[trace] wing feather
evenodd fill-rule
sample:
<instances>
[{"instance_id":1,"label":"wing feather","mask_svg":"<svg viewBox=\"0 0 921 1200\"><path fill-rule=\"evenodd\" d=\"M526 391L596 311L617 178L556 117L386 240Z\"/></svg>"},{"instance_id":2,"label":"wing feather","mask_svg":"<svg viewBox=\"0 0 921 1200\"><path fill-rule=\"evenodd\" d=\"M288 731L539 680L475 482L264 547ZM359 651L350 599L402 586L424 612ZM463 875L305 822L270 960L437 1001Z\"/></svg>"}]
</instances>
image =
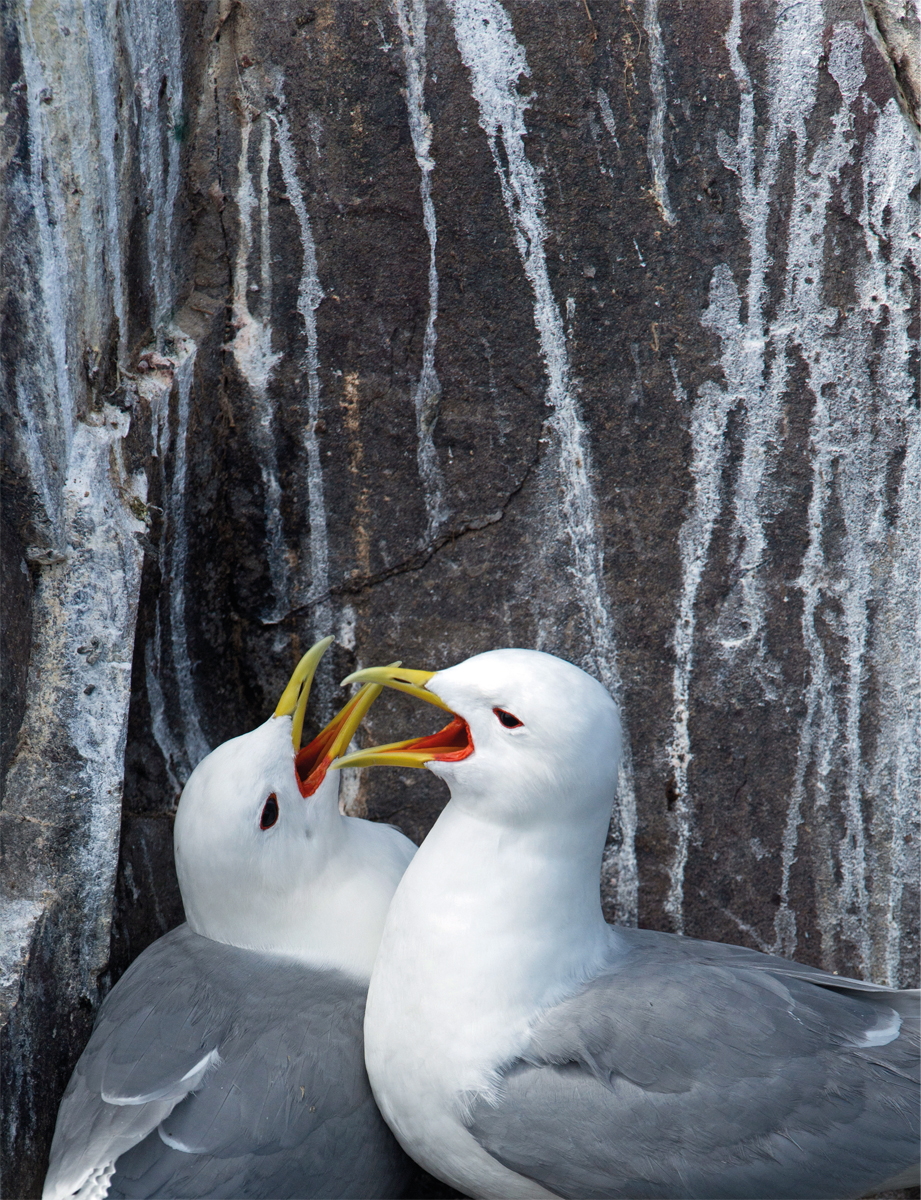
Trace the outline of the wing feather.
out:
<instances>
[{"instance_id":1,"label":"wing feather","mask_svg":"<svg viewBox=\"0 0 921 1200\"><path fill-rule=\"evenodd\" d=\"M868 987L753 952L637 931L617 931L619 948L608 971L547 1012L534 1024L529 1051L506 1069L498 1095L479 1097L470 1109L469 1130L502 1163L564 1197L707 1197L735 1200L746 1197L857 1197L916 1161L918 1141L918 1041L915 1022L895 1016L912 1008L904 994Z\"/></svg>"},{"instance_id":2,"label":"wing feather","mask_svg":"<svg viewBox=\"0 0 921 1200\"><path fill-rule=\"evenodd\" d=\"M73 1196L88 1179L115 1164L109 1197L284 1196L381 1196L398 1194L409 1165L376 1109L364 1069L362 1034L365 989L337 972L307 969L291 961L240 950L200 938L183 925L144 952L108 997L60 1108L45 1195L50 1200Z\"/></svg>"}]
</instances>

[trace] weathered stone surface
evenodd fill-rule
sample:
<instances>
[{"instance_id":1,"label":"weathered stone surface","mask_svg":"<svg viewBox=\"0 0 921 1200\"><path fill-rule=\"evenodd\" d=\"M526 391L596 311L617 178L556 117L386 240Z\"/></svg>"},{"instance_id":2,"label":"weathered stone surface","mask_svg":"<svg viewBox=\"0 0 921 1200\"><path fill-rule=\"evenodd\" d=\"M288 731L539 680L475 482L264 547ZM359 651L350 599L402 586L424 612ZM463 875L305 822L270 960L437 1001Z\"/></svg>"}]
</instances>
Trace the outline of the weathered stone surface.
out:
<instances>
[{"instance_id":1,"label":"weathered stone surface","mask_svg":"<svg viewBox=\"0 0 921 1200\"><path fill-rule=\"evenodd\" d=\"M920 145L921 138L921 20L918 7L907 0L862 0L868 32L886 61L896 86L896 95Z\"/></svg>"},{"instance_id":2,"label":"weathered stone surface","mask_svg":"<svg viewBox=\"0 0 921 1200\"><path fill-rule=\"evenodd\" d=\"M310 719L322 722L341 698L335 682L356 666L394 659L434 668L495 645L537 646L584 664L622 699L630 743L605 864L604 895L610 917L774 950L835 969L908 986L917 976L919 427L917 390L917 162L912 133L856 0L810 0L792 7L732 4L363 0L128 6L91 2L79 10L11 9L13 125L7 124L18 276L7 302L5 425L11 441L5 544L16 614L9 633L12 765L7 797L17 938L9 976L19 1195L37 1189L55 1102L90 1022L105 964L124 737L124 795L109 978L182 917L171 857L172 814L184 779L207 748L265 718L304 645L335 633ZM345 780L347 806L424 837L446 796L427 772L378 771ZM93 524L47 470L76 424L94 461ZM438 720L406 697L385 695L372 710L364 737L390 741ZM89 726L74 652L105 612L109 653ZM42 265L67 264L55 289L42 291ZM103 724L106 736L89 753L79 732ZM125 465L100 465L103 435Z\"/></svg>"},{"instance_id":3,"label":"weathered stone surface","mask_svg":"<svg viewBox=\"0 0 921 1200\"><path fill-rule=\"evenodd\" d=\"M3 740L3 930L0 970L4 1015L2 1042L4 1191L13 1196L39 1194L59 1097L89 1032L108 965L136 617L148 523L149 417L128 373L133 352L169 315L181 269L173 265L181 151L173 132L181 104L180 24L172 5L93 3L9 5L3 9L5 212L3 265L4 608L11 620L4 637L4 703L10 702Z\"/></svg>"}]
</instances>

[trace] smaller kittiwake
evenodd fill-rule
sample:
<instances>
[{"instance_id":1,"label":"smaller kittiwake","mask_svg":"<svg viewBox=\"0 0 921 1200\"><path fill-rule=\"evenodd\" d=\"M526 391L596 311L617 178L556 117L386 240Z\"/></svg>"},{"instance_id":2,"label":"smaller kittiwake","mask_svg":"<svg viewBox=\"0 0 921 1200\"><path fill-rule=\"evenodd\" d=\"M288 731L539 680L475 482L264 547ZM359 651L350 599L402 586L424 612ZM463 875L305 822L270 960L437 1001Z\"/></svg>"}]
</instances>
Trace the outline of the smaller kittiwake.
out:
<instances>
[{"instance_id":1,"label":"smaller kittiwake","mask_svg":"<svg viewBox=\"0 0 921 1200\"><path fill-rule=\"evenodd\" d=\"M916 1183L919 1153L918 994L877 987L746 949L605 924L600 906L599 875L622 749L618 708L603 687L580 669L553 656L526 650L497 650L436 673L373 668L350 677L406 690L457 715L440 734L349 754L336 765L426 765L449 784L452 797L407 870L390 907L370 986L365 1024L366 1060L375 1098L401 1143L420 1164L470 1197L533 1200L538 1197L730 1200L843 1199Z\"/></svg>"},{"instance_id":2,"label":"smaller kittiwake","mask_svg":"<svg viewBox=\"0 0 921 1200\"><path fill-rule=\"evenodd\" d=\"M380 688L372 684L362 689L309 745L298 751L307 700L316 666L332 639L327 637L302 658L272 718L253 731L220 745L195 768L180 799L174 830L176 865L187 921L143 952L107 997L60 1105L43 1200L114 1197L399 1197L410 1167L375 1107L363 1065L362 1022L367 985L390 899L416 847L395 828L341 815L338 806L338 776L327 772L333 758L342 753Z\"/></svg>"}]
</instances>

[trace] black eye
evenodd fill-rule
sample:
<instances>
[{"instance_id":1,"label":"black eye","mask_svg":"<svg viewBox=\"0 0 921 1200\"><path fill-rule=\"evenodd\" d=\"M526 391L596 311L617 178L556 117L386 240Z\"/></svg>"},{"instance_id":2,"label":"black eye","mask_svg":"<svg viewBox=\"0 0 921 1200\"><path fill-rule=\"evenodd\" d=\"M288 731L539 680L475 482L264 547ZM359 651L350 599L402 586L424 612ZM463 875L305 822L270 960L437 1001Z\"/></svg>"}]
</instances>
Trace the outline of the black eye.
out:
<instances>
[{"instance_id":1,"label":"black eye","mask_svg":"<svg viewBox=\"0 0 921 1200\"><path fill-rule=\"evenodd\" d=\"M500 708L494 707L493 711L503 726L510 729L523 726L523 722L509 712Z\"/></svg>"},{"instance_id":2,"label":"black eye","mask_svg":"<svg viewBox=\"0 0 921 1200\"><path fill-rule=\"evenodd\" d=\"M271 827L277 822L279 814L279 809L276 794L272 792L268 797L263 808L260 821L260 828L265 830Z\"/></svg>"}]
</instances>

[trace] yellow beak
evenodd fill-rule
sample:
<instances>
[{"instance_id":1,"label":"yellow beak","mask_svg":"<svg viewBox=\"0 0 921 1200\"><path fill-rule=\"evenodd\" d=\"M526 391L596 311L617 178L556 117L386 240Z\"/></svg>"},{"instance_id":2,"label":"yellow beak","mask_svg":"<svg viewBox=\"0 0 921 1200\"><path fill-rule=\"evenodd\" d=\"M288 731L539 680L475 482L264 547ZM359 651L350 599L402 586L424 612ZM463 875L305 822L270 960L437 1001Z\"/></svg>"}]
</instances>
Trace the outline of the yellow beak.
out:
<instances>
[{"instance_id":1,"label":"yellow beak","mask_svg":"<svg viewBox=\"0 0 921 1200\"><path fill-rule=\"evenodd\" d=\"M356 672L346 678L343 683L362 682L368 685L387 686L407 693L452 713L453 719L445 728L429 736L363 749L342 757L332 764L332 769L378 765L389 765L407 767L422 767L430 761L459 761L473 752L473 743L467 723L453 712L442 700L424 686L437 672L405 670L395 664L387 667L370 668Z\"/></svg>"},{"instance_id":2,"label":"yellow beak","mask_svg":"<svg viewBox=\"0 0 921 1200\"><path fill-rule=\"evenodd\" d=\"M355 695L311 742L297 753L295 760L295 770L300 790L304 797L312 795L322 782L333 760L337 758L348 745L359 724L383 688L378 684L368 683Z\"/></svg>"},{"instance_id":3,"label":"yellow beak","mask_svg":"<svg viewBox=\"0 0 921 1200\"><path fill-rule=\"evenodd\" d=\"M449 712L453 711L442 700L424 686L438 672L415 670L405 670L396 663L389 666L369 668L355 672L344 679L342 685L353 682L368 682L390 687L407 693Z\"/></svg>"},{"instance_id":4,"label":"yellow beak","mask_svg":"<svg viewBox=\"0 0 921 1200\"><path fill-rule=\"evenodd\" d=\"M273 715L277 717L293 715L292 726L292 740L295 753L300 749L300 745L307 702L316 670L323 655L334 639L327 637L319 641L307 651L298 664L280 699Z\"/></svg>"}]
</instances>

